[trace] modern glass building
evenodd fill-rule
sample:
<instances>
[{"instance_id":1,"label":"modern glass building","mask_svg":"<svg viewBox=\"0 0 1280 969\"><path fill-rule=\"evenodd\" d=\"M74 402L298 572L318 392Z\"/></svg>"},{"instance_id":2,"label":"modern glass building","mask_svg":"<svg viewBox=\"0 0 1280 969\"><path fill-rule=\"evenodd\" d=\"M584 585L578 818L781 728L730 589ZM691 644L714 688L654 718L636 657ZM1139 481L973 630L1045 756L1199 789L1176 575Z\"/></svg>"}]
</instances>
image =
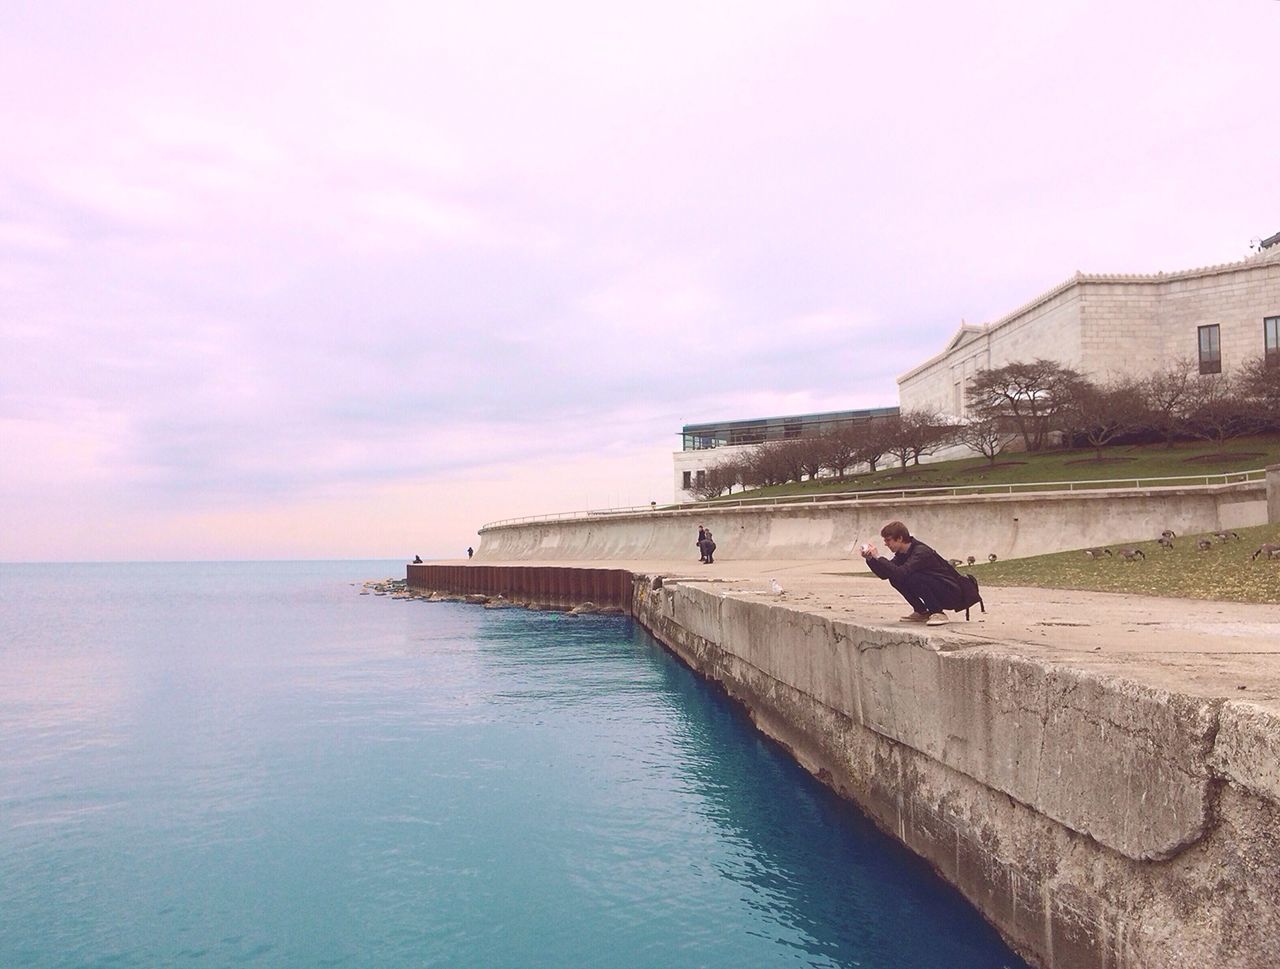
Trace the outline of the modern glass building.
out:
<instances>
[{"instance_id":1,"label":"modern glass building","mask_svg":"<svg viewBox=\"0 0 1280 969\"><path fill-rule=\"evenodd\" d=\"M694 497L689 489L701 483L709 469L734 458L742 449L767 442L817 436L842 427L898 415L900 408L894 406L866 409L684 425L680 433L682 443L681 450L674 452L674 492L676 501L687 501Z\"/></svg>"},{"instance_id":2,"label":"modern glass building","mask_svg":"<svg viewBox=\"0 0 1280 969\"><path fill-rule=\"evenodd\" d=\"M681 431L683 451L701 450L728 446L760 444L769 441L817 436L839 427L897 415L900 409L896 406L868 409L685 425Z\"/></svg>"}]
</instances>

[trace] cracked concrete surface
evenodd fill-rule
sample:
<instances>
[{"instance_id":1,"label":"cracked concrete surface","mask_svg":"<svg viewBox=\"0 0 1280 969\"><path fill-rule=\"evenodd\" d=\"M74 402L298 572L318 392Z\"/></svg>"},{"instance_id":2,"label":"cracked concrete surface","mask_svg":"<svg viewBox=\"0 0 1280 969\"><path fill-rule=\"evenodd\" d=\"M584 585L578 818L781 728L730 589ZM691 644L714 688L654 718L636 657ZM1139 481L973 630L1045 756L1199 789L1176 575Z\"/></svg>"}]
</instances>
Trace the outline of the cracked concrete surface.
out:
<instances>
[{"instance_id":1,"label":"cracked concrete surface","mask_svg":"<svg viewBox=\"0 0 1280 969\"><path fill-rule=\"evenodd\" d=\"M1246 700L1280 715L1280 606L1024 588L983 587L988 613L973 610L967 623L961 614L944 627L910 627L911 634L924 636L939 650L979 647L1002 650L1129 678L1147 685L1203 697ZM711 567L675 561L615 561L609 566L663 577L668 582L714 583L715 593L745 597L856 624L902 629L897 620L906 605L887 583L872 577L860 559L801 561L740 561L719 559ZM599 561L537 563L567 567L599 568ZM780 596L770 592L770 578L777 578L785 590ZM485 565L529 565L525 562L493 562Z\"/></svg>"}]
</instances>

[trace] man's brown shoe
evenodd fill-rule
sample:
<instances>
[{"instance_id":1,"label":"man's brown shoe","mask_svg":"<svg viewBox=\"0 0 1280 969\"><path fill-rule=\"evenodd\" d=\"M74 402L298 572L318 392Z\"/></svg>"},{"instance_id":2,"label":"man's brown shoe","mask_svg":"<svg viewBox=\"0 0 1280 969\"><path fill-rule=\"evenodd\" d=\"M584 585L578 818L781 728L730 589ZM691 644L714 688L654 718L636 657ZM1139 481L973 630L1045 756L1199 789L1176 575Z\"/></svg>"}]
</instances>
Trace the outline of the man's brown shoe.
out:
<instances>
[{"instance_id":1,"label":"man's brown shoe","mask_svg":"<svg viewBox=\"0 0 1280 969\"><path fill-rule=\"evenodd\" d=\"M899 622L905 622L926 623L930 616L927 613L919 612L914 612L909 615L900 617Z\"/></svg>"},{"instance_id":2,"label":"man's brown shoe","mask_svg":"<svg viewBox=\"0 0 1280 969\"><path fill-rule=\"evenodd\" d=\"M949 619L942 611L928 615L926 618L926 624L930 626L938 626L950 623Z\"/></svg>"}]
</instances>

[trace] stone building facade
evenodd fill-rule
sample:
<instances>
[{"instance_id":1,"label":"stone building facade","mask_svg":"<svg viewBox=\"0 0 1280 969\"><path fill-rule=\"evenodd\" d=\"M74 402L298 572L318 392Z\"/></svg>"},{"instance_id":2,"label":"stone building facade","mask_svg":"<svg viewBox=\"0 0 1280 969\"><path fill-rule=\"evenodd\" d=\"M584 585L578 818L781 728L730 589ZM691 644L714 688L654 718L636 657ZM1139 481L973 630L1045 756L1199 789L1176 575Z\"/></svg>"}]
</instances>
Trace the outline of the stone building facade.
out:
<instances>
[{"instance_id":1,"label":"stone building facade","mask_svg":"<svg viewBox=\"0 0 1280 969\"><path fill-rule=\"evenodd\" d=\"M1150 275L1076 275L997 321L980 326L962 325L942 352L898 378L901 411L932 410L960 419L966 416L965 389L976 371L1044 357L1073 368L1100 382L1118 376L1142 376L1187 359L1203 373L1229 372L1264 354L1269 362L1280 367L1280 249L1278 245L1240 262L1170 273Z\"/></svg>"}]
</instances>

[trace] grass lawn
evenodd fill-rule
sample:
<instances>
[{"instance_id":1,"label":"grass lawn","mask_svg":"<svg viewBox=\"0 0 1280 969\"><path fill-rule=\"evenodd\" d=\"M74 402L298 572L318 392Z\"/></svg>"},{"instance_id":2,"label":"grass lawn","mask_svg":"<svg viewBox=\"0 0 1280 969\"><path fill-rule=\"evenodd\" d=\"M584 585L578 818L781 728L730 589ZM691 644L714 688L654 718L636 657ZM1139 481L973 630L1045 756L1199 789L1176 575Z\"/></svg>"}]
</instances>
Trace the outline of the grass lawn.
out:
<instances>
[{"instance_id":1,"label":"grass lawn","mask_svg":"<svg viewBox=\"0 0 1280 969\"><path fill-rule=\"evenodd\" d=\"M896 467L847 478L844 482L821 480L758 489L714 499L720 501L746 498L813 495L829 493L975 485L988 485L1104 479L1121 481L1125 479L1220 474L1256 469L1280 462L1280 434L1239 438L1228 442L1221 449L1204 441L1178 442L1172 449L1161 445L1118 446L1102 449L1103 460L1097 461L1094 450L1060 450L1030 454L1021 452L1000 455L994 467L982 457L900 468Z\"/></svg>"},{"instance_id":2,"label":"grass lawn","mask_svg":"<svg viewBox=\"0 0 1280 969\"><path fill-rule=\"evenodd\" d=\"M1280 525L1267 525L1237 530L1240 539L1219 540L1208 534L1175 537L1173 550L1163 549L1154 541L1124 545L1142 550L1147 558L1130 563L1116 556L1093 560L1079 550L976 565L970 569L982 586L1031 586L1174 597L1280 604L1280 560L1249 559L1262 543L1280 544ZM1197 549L1197 538L1211 539L1213 545L1206 551Z\"/></svg>"}]
</instances>

